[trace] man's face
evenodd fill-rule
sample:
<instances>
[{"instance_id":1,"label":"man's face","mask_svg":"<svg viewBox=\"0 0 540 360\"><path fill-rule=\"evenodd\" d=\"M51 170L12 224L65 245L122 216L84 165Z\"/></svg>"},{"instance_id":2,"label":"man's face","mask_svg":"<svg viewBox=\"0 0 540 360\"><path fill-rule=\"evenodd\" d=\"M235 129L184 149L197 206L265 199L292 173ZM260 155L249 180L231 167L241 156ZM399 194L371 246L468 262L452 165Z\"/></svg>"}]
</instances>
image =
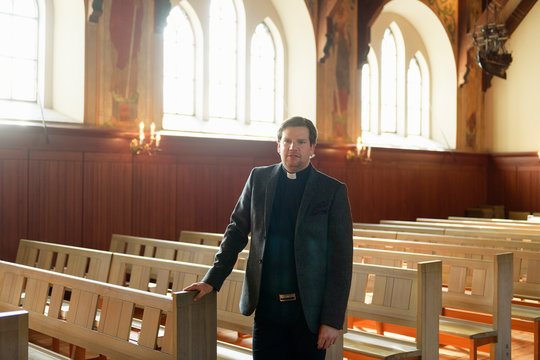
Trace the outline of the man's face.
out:
<instances>
[{"instance_id":1,"label":"man's face","mask_svg":"<svg viewBox=\"0 0 540 360\"><path fill-rule=\"evenodd\" d=\"M309 136L309 131L307 127L299 126L290 126L282 130L282 137L277 146L277 150L280 155L282 163L287 171L291 173L296 173L306 168L309 164L311 156L314 154L315 144L310 145Z\"/></svg>"}]
</instances>

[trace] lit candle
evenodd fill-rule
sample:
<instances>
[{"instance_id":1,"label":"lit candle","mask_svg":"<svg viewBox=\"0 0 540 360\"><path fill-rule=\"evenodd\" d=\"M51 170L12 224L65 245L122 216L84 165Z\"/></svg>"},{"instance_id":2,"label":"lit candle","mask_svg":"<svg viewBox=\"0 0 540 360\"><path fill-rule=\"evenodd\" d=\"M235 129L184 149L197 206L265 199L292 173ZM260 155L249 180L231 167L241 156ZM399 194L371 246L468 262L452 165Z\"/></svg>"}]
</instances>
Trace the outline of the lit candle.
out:
<instances>
[{"instance_id":1,"label":"lit candle","mask_svg":"<svg viewBox=\"0 0 540 360\"><path fill-rule=\"evenodd\" d=\"M356 147L357 155L361 155L360 154L362 147L362 137L360 136L358 137L357 138Z\"/></svg>"},{"instance_id":2,"label":"lit candle","mask_svg":"<svg viewBox=\"0 0 540 360\"><path fill-rule=\"evenodd\" d=\"M160 142L161 138L160 133L157 133L156 138L156 147L159 147Z\"/></svg>"},{"instance_id":3,"label":"lit candle","mask_svg":"<svg viewBox=\"0 0 540 360\"><path fill-rule=\"evenodd\" d=\"M370 160L371 156L371 148L369 145L367 152L367 160Z\"/></svg>"},{"instance_id":4,"label":"lit candle","mask_svg":"<svg viewBox=\"0 0 540 360\"><path fill-rule=\"evenodd\" d=\"M144 124L142 120L139 125L139 145L142 145L145 135L144 137Z\"/></svg>"},{"instance_id":5,"label":"lit candle","mask_svg":"<svg viewBox=\"0 0 540 360\"><path fill-rule=\"evenodd\" d=\"M155 124L153 121L151 124L151 139L152 141L155 137Z\"/></svg>"}]
</instances>

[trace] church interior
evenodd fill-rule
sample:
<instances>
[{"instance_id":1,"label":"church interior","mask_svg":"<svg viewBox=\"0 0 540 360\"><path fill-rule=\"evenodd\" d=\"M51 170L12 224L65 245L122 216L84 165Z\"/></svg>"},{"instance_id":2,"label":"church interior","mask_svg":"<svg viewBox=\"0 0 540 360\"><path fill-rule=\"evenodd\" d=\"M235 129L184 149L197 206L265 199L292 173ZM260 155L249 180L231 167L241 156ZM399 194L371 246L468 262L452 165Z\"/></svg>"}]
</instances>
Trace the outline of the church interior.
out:
<instances>
[{"instance_id":1,"label":"church interior","mask_svg":"<svg viewBox=\"0 0 540 360\"><path fill-rule=\"evenodd\" d=\"M94 315L84 321L64 310L52 284L64 284L74 300L78 284L60 275L84 248L93 253L78 265L87 281L99 279L93 256L114 252L158 258L159 246L136 242L146 238L176 243L197 243L198 249L166 248L168 263L179 260L182 252L196 251L189 256L211 259L203 246L218 247L220 239L202 240L223 233L252 168L281 162L276 147L276 133L283 120L297 115L313 120L319 133L312 166L347 185L354 226L355 262L414 269L410 290L412 311L391 326L403 308L381 313L350 304L349 331L327 358L368 359L371 349L362 349L358 328L387 339L385 331L402 334L415 348L407 358L434 360L428 348L430 326L420 314L438 300L426 301L419 262L442 260L442 292L436 291L444 317L478 321L491 327L481 339L440 332L439 359L539 359L540 239L540 171L540 123L533 117L540 113L540 68L534 60L539 53L540 5L534 0L6 0L0 3L0 311L27 310L30 323L21 337L43 332L52 340L40 344L78 359L94 357L109 358L215 359L200 342L194 349L180 341L180 326L169 331L163 319L177 313L166 296L137 300L171 307L156 314L154 336L142 331L126 344L115 344L110 354L103 354L86 333L69 330L85 322L100 343L107 324ZM243 279L231 278L229 301L221 291L217 297L217 324L229 330L218 331L218 359L249 359L249 325L225 326L236 321L237 310L220 309L238 301ZM97 309L104 319L105 297L116 289L83 283L96 291L84 307ZM42 306L50 312L58 301L58 330L26 302L34 291ZM125 259L117 285L132 283L138 265ZM41 267L46 270L22 276L12 263ZM15 342L1 340L8 327L0 326L0 359ZM461 300L450 284L455 280L463 286L469 300ZM156 287L155 270L148 269L144 290ZM377 298L374 285L366 283L371 296L364 306L371 309ZM202 270L186 267L185 273L198 279ZM127 349L144 341L148 352ZM30 288L34 281L48 283L41 291ZM458 308L476 295L469 311ZM135 240L112 247L124 235ZM435 246L417 250L414 241ZM23 291L16 302L11 288Z\"/></svg>"}]
</instances>

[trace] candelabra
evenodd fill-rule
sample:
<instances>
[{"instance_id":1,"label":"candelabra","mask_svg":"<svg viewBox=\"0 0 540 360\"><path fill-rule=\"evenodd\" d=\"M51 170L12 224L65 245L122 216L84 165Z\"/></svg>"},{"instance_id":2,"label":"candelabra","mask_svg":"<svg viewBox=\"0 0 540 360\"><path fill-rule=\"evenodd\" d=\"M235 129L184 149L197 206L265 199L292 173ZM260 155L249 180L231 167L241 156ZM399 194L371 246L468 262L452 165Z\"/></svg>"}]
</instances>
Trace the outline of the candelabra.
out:
<instances>
[{"instance_id":1,"label":"candelabra","mask_svg":"<svg viewBox=\"0 0 540 360\"><path fill-rule=\"evenodd\" d=\"M356 148L347 151L346 158L349 161L360 161L363 163L368 163L372 161L371 154L371 147L364 144L360 135L357 139Z\"/></svg>"},{"instance_id":2,"label":"candelabra","mask_svg":"<svg viewBox=\"0 0 540 360\"><path fill-rule=\"evenodd\" d=\"M153 155L157 152L161 151L160 147L160 142L161 138L160 134L155 132L155 124L153 121L150 127L150 135L147 141L144 130L144 123L141 121L139 125L139 138L134 138L131 140L130 147L131 152L135 155L144 154L149 155Z\"/></svg>"}]
</instances>

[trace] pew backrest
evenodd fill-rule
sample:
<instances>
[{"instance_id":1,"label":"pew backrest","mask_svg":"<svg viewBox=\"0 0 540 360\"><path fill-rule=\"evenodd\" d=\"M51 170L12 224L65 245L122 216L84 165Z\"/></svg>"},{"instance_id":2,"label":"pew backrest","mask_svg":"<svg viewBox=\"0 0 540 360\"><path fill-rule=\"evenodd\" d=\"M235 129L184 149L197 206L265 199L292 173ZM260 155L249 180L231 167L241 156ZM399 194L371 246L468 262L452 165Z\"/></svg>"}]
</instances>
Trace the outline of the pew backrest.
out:
<instances>
[{"instance_id":1,"label":"pew backrest","mask_svg":"<svg viewBox=\"0 0 540 360\"><path fill-rule=\"evenodd\" d=\"M482 247L476 246L457 246L449 244L430 243L415 241L396 240L359 237L354 236L353 241L355 247L365 248L380 249L394 251L430 254L435 254L444 256L492 260L498 254L508 252L508 249ZM540 299L540 252L530 251L521 251L513 250L513 284L514 296L535 299Z\"/></svg>"},{"instance_id":2,"label":"pew backrest","mask_svg":"<svg viewBox=\"0 0 540 360\"><path fill-rule=\"evenodd\" d=\"M16 259L16 263L75 276L106 282L110 265L112 255L110 252L91 249L23 239L20 240Z\"/></svg>"},{"instance_id":3,"label":"pew backrest","mask_svg":"<svg viewBox=\"0 0 540 360\"><path fill-rule=\"evenodd\" d=\"M433 359L438 358L438 352L439 316L441 312L441 261L433 261L418 264L418 270L354 263L351 290L347 310L349 316L415 328L417 332L417 348L422 350L422 359Z\"/></svg>"},{"instance_id":4,"label":"pew backrest","mask_svg":"<svg viewBox=\"0 0 540 360\"><path fill-rule=\"evenodd\" d=\"M195 282L201 281L204 276L210 268L209 264L205 265L142 257L115 253L112 258L109 282L118 285L164 294L178 291ZM248 317L241 314L238 306L240 299L244 277L244 272L239 270L233 270L224 283L217 296L217 312L218 326L246 333L252 333L253 316Z\"/></svg>"},{"instance_id":5,"label":"pew backrest","mask_svg":"<svg viewBox=\"0 0 540 360\"><path fill-rule=\"evenodd\" d=\"M26 310L29 314L29 328L97 353L121 360L136 359L161 359L165 360L190 358L215 359L216 355L215 310L215 294L206 297L197 302L193 302L194 292L181 292L173 294L173 297L141 291L16 264L0 261L0 311ZM135 320L136 309L142 309L140 330L134 331L132 325ZM163 338L158 338L160 323L166 317Z\"/></svg>"},{"instance_id":6,"label":"pew backrest","mask_svg":"<svg viewBox=\"0 0 540 360\"><path fill-rule=\"evenodd\" d=\"M435 230L439 231L443 230L443 234L452 235L462 235L486 237L506 238L511 239L527 239L533 241L540 241L540 231L537 229L525 229L505 228L494 225L477 225L461 223L462 224L456 224L440 222L403 221L401 220L381 220L379 225L386 226L399 226L423 228L430 229L430 232Z\"/></svg>"},{"instance_id":7,"label":"pew backrest","mask_svg":"<svg viewBox=\"0 0 540 360\"><path fill-rule=\"evenodd\" d=\"M182 230L179 237L179 242L186 242L198 244L202 245L219 246L223 238L223 234L206 232L190 231Z\"/></svg>"},{"instance_id":8,"label":"pew backrest","mask_svg":"<svg viewBox=\"0 0 540 360\"><path fill-rule=\"evenodd\" d=\"M122 253L146 257L180 261L208 265L213 265L215 255L218 251L220 247L215 246L192 243L156 239L126 235L113 234L111 239L110 252ZM248 254L248 250L244 250L239 253L237 262L235 266L236 269L245 269Z\"/></svg>"}]
</instances>

